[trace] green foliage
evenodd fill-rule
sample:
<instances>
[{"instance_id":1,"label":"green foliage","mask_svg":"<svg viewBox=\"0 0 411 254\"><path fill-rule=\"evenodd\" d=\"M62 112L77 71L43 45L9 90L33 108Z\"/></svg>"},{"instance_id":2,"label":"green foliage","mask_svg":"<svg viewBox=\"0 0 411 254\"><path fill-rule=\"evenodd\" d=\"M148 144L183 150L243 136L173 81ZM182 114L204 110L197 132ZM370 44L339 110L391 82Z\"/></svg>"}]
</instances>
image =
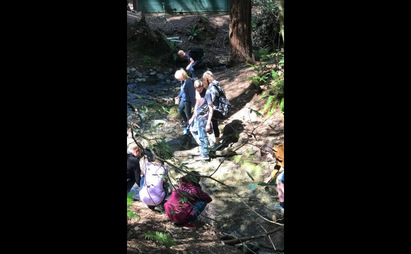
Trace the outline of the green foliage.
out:
<instances>
[{"instance_id":1,"label":"green foliage","mask_svg":"<svg viewBox=\"0 0 411 254\"><path fill-rule=\"evenodd\" d=\"M276 107L280 102L284 106L284 73L282 70L279 75L275 70L271 70L272 77L273 83L272 81L272 85L269 86L269 95L266 95L268 98L263 110L263 112L267 113L267 117L273 114L275 109L276 109ZM282 113L284 113L282 105L282 110L281 108ZM262 98L264 97L263 95Z\"/></svg>"},{"instance_id":2,"label":"green foliage","mask_svg":"<svg viewBox=\"0 0 411 254\"><path fill-rule=\"evenodd\" d=\"M270 53L269 55L270 48L267 45L266 47L258 48L259 49L253 52L256 60L258 61L261 60L263 61L268 59L270 57Z\"/></svg>"},{"instance_id":3,"label":"green foliage","mask_svg":"<svg viewBox=\"0 0 411 254\"><path fill-rule=\"evenodd\" d=\"M268 183L262 182L260 182L256 184L252 183L249 183L249 188L250 190L254 190L259 187L264 187L264 189L267 193L269 191L270 187L274 187L274 189L277 185L276 186L275 181L272 181Z\"/></svg>"},{"instance_id":4,"label":"green foliage","mask_svg":"<svg viewBox=\"0 0 411 254\"><path fill-rule=\"evenodd\" d=\"M150 240L163 245L169 248L172 246L176 246L177 244L172 237L162 232L149 232L144 234L146 240Z\"/></svg>"},{"instance_id":5,"label":"green foliage","mask_svg":"<svg viewBox=\"0 0 411 254\"><path fill-rule=\"evenodd\" d=\"M129 219L131 218L135 218L139 219L140 217L140 216L130 210L130 207L133 201L132 197L135 193L133 192L131 192L127 194L127 215Z\"/></svg>"},{"instance_id":6,"label":"green foliage","mask_svg":"<svg viewBox=\"0 0 411 254\"><path fill-rule=\"evenodd\" d=\"M186 195L181 195L181 198L177 201L180 203L187 203L188 199Z\"/></svg>"},{"instance_id":7,"label":"green foliage","mask_svg":"<svg viewBox=\"0 0 411 254\"><path fill-rule=\"evenodd\" d=\"M283 115L284 113L284 96L281 100L280 109Z\"/></svg>"},{"instance_id":8,"label":"green foliage","mask_svg":"<svg viewBox=\"0 0 411 254\"><path fill-rule=\"evenodd\" d=\"M250 63L247 63L248 66L252 66L257 72L257 75L253 77L247 77L246 80L251 80L254 85L258 87L262 84L267 82L269 74L264 72L266 72L266 66L264 65L254 65Z\"/></svg>"},{"instance_id":9,"label":"green foliage","mask_svg":"<svg viewBox=\"0 0 411 254\"><path fill-rule=\"evenodd\" d=\"M175 52L177 48L177 43L178 43L180 42L171 41L167 39L168 37L163 33L161 33L161 37L162 35L163 40L167 45L171 52ZM177 55L178 54L174 53L173 54L174 61L176 61L177 57Z\"/></svg>"},{"instance_id":10,"label":"green foliage","mask_svg":"<svg viewBox=\"0 0 411 254\"><path fill-rule=\"evenodd\" d=\"M267 98L267 100L262 111L264 115L269 117L274 113L276 109L278 104L281 104L281 111L284 115L284 72L283 68L284 64L284 55L281 51L277 51L277 52L264 55L265 62L261 62L257 65L249 64L246 65L252 66L257 72L256 76L251 77L247 77L246 80L251 80L254 85L259 87L265 84L269 84L267 88L268 92L261 95L261 98ZM270 62L272 67L269 68L267 67Z\"/></svg>"},{"instance_id":11,"label":"green foliage","mask_svg":"<svg viewBox=\"0 0 411 254\"><path fill-rule=\"evenodd\" d=\"M175 118L179 116L178 109L177 107L172 107L168 110L168 114L171 118Z\"/></svg>"},{"instance_id":12,"label":"green foliage","mask_svg":"<svg viewBox=\"0 0 411 254\"><path fill-rule=\"evenodd\" d=\"M193 40L200 35L201 31L202 30L197 28L197 24L195 24L190 28L192 29L186 29L186 35L188 36L188 40L191 41Z\"/></svg>"},{"instance_id":13,"label":"green foliage","mask_svg":"<svg viewBox=\"0 0 411 254\"><path fill-rule=\"evenodd\" d=\"M254 182L254 178L247 172L246 172L250 179L251 178Z\"/></svg>"},{"instance_id":14,"label":"green foliage","mask_svg":"<svg viewBox=\"0 0 411 254\"><path fill-rule=\"evenodd\" d=\"M150 67L152 63L152 58L150 56L146 55L144 57L144 62L146 66Z\"/></svg>"},{"instance_id":15,"label":"green foliage","mask_svg":"<svg viewBox=\"0 0 411 254\"><path fill-rule=\"evenodd\" d=\"M253 7L257 8L262 11L252 15L251 25L253 32L252 34L253 48L264 48L266 47L270 49L270 51L274 51L283 47L284 43L282 38L281 31L280 12L275 0L253 0Z\"/></svg>"},{"instance_id":16,"label":"green foliage","mask_svg":"<svg viewBox=\"0 0 411 254\"><path fill-rule=\"evenodd\" d=\"M173 152L174 152L170 146L168 144L164 138L164 137L159 138L161 139L156 140L156 144L154 144L152 148L157 156L165 160L169 159L173 157Z\"/></svg>"}]
</instances>

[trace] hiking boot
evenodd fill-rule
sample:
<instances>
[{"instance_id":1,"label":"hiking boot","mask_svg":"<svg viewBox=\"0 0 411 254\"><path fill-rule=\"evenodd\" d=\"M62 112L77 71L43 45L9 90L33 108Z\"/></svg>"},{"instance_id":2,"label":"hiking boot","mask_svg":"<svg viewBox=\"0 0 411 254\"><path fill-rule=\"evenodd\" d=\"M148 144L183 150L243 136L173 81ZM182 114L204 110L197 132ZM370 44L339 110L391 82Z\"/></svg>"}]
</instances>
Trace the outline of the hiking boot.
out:
<instances>
[{"instance_id":1,"label":"hiking boot","mask_svg":"<svg viewBox=\"0 0 411 254\"><path fill-rule=\"evenodd\" d=\"M182 127L187 127L188 123L186 121L182 121L180 125Z\"/></svg>"},{"instance_id":2,"label":"hiking boot","mask_svg":"<svg viewBox=\"0 0 411 254\"><path fill-rule=\"evenodd\" d=\"M148 206L149 209L153 211L162 212L164 212L165 211L163 206L159 205L157 206Z\"/></svg>"},{"instance_id":3,"label":"hiking boot","mask_svg":"<svg viewBox=\"0 0 411 254\"><path fill-rule=\"evenodd\" d=\"M194 224L185 223L183 227L183 229L195 229L197 226L197 224L193 223Z\"/></svg>"},{"instance_id":4,"label":"hiking boot","mask_svg":"<svg viewBox=\"0 0 411 254\"><path fill-rule=\"evenodd\" d=\"M161 206L158 206L154 207L154 211L157 211L162 213L165 212L164 207L160 205Z\"/></svg>"}]
</instances>

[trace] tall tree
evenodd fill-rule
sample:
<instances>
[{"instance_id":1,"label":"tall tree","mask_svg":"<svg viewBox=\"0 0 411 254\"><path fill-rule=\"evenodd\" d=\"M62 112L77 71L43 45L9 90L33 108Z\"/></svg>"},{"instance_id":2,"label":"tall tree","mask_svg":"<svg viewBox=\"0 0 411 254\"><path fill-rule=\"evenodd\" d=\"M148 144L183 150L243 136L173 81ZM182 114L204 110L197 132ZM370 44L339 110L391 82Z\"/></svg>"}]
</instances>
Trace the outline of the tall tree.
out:
<instances>
[{"instance_id":1,"label":"tall tree","mask_svg":"<svg viewBox=\"0 0 411 254\"><path fill-rule=\"evenodd\" d=\"M251 0L230 0L230 18L229 31L230 53L230 65L234 66L240 63L243 63L247 61L252 60L252 48L251 25Z\"/></svg>"},{"instance_id":2,"label":"tall tree","mask_svg":"<svg viewBox=\"0 0 411 254\"><path fill-rule=\"evenodd\" d=\"M284 43L284 0L276 0L278 10L279 10L280 25L281 31L283 41Z\"/></svg>"}]
</instances>

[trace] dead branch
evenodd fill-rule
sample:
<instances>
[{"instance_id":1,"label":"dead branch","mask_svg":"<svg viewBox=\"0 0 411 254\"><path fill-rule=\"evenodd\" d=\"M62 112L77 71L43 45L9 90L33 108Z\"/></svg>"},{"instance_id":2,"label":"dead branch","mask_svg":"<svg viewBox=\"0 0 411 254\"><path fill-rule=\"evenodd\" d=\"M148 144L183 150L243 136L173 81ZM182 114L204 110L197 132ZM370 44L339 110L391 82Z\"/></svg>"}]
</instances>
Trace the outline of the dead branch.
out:
<instances>
[{"instance_id":1,"label":"dead branch","mask_svg":"<svg viewBox=\"0 0 411 254\"><path fill-rule=\"evenodd\" d=\"M269 234L268 237L271 243L274 248L274 250L276 250L275 246ZM262 225L258 223L263 230L267 233L267 231Z\"/></svg>"},{"instance_id":2,"label":"dead branch","mask_svg":"<svg viewBox=\"0 0 411 254\"><path fill-rule=\"evenodd\" d=\"M267 236L276 232L284 228L282 227L278 227L274 229L265 233L263 233L258 235L250 236L243 237L234 239L222 241L223 243L228 245L232 245L246 241L250 240L257 239Z\"/></svg>"}]
</instances>

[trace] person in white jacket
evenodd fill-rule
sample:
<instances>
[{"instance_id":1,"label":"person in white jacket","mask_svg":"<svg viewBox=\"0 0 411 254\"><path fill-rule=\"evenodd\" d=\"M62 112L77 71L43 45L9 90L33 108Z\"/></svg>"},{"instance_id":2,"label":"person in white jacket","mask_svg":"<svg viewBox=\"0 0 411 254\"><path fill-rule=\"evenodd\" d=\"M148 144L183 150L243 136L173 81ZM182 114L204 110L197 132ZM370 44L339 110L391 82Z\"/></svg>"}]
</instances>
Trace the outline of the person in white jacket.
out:
<instances>
[{"instance_id":1,"label":"person in white jacket","mask_svg":"<svg viewBox=\"0 0 411 254\"><path fill-rule=\"evenodd\" d=\"M167 201L165 200L167 193L167 180L168 168L163 162L158 159L154 157L153 162L147 162L145 171L144 180L139 193L140 200L150 208L150 209L164 211L164 203Z\"/></svg>"}]
</instances>

